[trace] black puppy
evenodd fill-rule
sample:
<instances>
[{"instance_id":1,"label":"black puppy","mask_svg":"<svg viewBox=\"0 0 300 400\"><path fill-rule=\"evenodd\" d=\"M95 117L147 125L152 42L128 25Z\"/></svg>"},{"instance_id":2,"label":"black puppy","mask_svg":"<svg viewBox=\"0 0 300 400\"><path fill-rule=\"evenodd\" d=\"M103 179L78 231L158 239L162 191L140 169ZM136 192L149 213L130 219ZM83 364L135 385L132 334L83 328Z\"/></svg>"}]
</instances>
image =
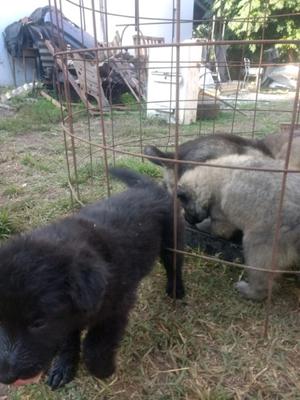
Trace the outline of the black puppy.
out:
<instances>
[{"instance_id":1,"label":"black puppy","mask_svg":"<svg viewBox=\"0 0 300 400\"><path fill-rule=\"evenodd\" d=\"M112 169L112 174L132 187L124 192L100 202L83 208L78 214L10 240L0 248L0 382L10 384L22 384L34 382L52 364L48 372L48 384L55 389L72 380L76 372L80 350L80 337L82 330L87 330L83 343L83 358L90 373L99 378L106 378L115 371L115 354L126 327L129 312L134 303L139 281L149 273L156 259L160 256L167 273L167 293L172 297L174 280L173 255L167 248L174 248L172 199L168 192L148 178L126 169ZM181 278L182 255L177 255L175 297L180 298L185 294ZM176 248L183 249L183 225L179 216Z\"/></svg>"}]
</instances>

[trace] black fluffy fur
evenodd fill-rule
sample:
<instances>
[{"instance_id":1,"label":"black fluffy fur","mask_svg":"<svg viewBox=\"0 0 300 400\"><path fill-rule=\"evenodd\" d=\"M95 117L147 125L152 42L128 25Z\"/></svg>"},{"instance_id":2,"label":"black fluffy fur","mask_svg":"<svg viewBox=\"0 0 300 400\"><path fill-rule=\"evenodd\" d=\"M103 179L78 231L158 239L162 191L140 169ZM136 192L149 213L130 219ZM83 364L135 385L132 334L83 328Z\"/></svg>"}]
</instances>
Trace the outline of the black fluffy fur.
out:
<instances>
[{"instance_id":1,"label":"black fluffy fur","mask_svg":"<svg viewBox=\"0 0 300 400\"><path fill-rule=\"evenodd\" d=\"M113 169L111 174L131 186L127 191L84 208L77 214L7 241L0 249L0 382L10 384L19 379L29 379L48 369L48 384L55 389L72 380L76 372L79 358L81 331L87 330L82 346L83 358L90 373L99 378L106 378L115 371L115 355L126 326L129 312L134 303L139 282L149 273L156 259L160 257L165 267L167 275L167 294L173 296L173 288L178 299L185 295L181 277L182 255L177 256L176 285L174 289L173 254L166 248L173 248L173 214L172 199L167 191L149 179L132 171L123 169ZM183 225L179 216L177 239L177 248L183 248Z\"/></svg>"}]
</instances>

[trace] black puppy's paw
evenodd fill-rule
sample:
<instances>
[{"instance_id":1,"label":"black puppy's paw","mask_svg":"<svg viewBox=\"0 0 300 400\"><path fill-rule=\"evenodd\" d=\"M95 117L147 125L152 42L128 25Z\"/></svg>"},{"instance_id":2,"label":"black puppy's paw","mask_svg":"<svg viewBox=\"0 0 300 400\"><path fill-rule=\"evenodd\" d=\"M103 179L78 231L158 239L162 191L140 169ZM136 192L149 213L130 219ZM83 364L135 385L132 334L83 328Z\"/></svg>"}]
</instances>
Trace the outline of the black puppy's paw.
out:
<instances>
[{"instance_id":1,"label":"black puppy's paw","mask_svg":"<svg viewBox=\"0 0 300 400\"><path fill-rule=\"evenodd\" d=\"M180 284L177 283L175 293L175 298L177 299L181 299L185 296L185 292L184 287L182 283ZM174 289L173 291L174 286L173 283L167 285L166 292L169 297L174 298Z\"/></svg>"},{"instance_id":2,"label":"black puppy's paw","mask_svg":"<svg viewBox=\"0 0 300 400\"><path fill-rule=\"evenodd\" d=\"M75 376L77 369L77 363L75 363L62 357L57 356L59 357L55 358L48 372L48 376L47 383L51 388L53 390L63 387L66 384L73 380Z\"/></svg>"},{"instance_id":3,"label":"black puppy's paw","mask_svg":"<svg viewBox=\"0 0 300 400\"><path fill-rule=\"evenodd\" d=\"M86 343L84 343L83 350L83 359L88 370L92 375L100 379L104 379L110 377L116 370L114 357L114 353L110 351L106 350L100 351L100 349L96 349L90 346Z\"/></svg>"},{"instance_id":4,"label":"black puppy's paw","mask_svg":"<svg viewBox=\"0 0 300 400\"><path fill-rule=\"evenodd\" d=\"M115 371L116 370L115 365L113 362L105 362L97 360L97 361L98 362L85 359L85 363L88 370L92 375L99 379L105 379L110 377Z\"/></svg>"}]
</instances>

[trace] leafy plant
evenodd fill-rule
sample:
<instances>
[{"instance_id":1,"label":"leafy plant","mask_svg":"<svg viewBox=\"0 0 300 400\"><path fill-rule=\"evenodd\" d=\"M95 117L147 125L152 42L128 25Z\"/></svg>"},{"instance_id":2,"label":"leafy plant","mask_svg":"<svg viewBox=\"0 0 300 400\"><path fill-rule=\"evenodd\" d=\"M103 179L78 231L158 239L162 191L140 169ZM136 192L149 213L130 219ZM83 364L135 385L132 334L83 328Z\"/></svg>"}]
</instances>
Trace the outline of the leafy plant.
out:
<instances>
[{"instance_id":1,"label":"leafy plant","mask_svg":"<svg viewBox=\"0 0 300 400\"><path fill-rule=\"evenodd\" d=\"M128 93L123 93L121 96L121 100L122 104L126 105L129 109L129 110L133 111L137 111L139 108L139 106L136 100L133 96L132 94Z\"/></svg>"},{"instance_id":2,"label":"leafy plant","mask_svg":"<svg viewBox=\"0 0 300 400\"><path fill-rule=\"evenodd\" d=\"M216 0L213 5L214 12L218 19L227 20L227 39L272 39L295 40L300 39L300 19L298 14L300 10L300 4L298 0L271 0L267 2L260 0L254 0L250 2L247 0ZM280 49L281 57L284 61L289 61L296 60L300 53L300 47L293 44L278 44L274 46ZM258 50L258 46L250 44L249 49L252 54Z\"/></svg>"},{"instance_id":3,"label":"leafy plant","mask_svg":"<svg viewBox=\"0 0 300 400\"><path fill-rule=\"evenodd\" d=\"M13 223L10 215L8 211L9 210L3 209L1 210L0 211L0 240L8 238L12 233L14 233Z\"/></svg>"}]
</instances>

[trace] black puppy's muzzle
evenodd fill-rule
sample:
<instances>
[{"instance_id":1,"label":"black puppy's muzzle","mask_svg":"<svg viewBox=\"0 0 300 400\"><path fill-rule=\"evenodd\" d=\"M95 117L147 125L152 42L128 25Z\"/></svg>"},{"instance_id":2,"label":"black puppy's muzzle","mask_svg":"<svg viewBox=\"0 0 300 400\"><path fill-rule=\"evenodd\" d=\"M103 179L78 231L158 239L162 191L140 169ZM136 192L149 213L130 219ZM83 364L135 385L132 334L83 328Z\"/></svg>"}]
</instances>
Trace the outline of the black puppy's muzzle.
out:
<instances>
[{"instance_id":1,"label":"black puppy's muzzle","mask_svg":"<svg viewBox=\"0 0 300 400\"><path fill-rule=\"evenodd\" d=\"M4 328L0 326L0 383L9 385L19 380L27 380L35 377L45 370L39 360L34 357L34 360L31 354L22 341L16 340L12 340L11 336Z\"/></svg>"},{"instance_id":2,"label":"black puppy's muzzle","mask_svg":"<svg viewBox=\"0 0 300 400\"><path fill-rule=\"evenodd\" d=\"M18 364L14 362L10 362L2 359L0 362L0 383L9 385L12 384L18 380L27 380L35 377L41 374L42 370L40 366L36 365L34 366L30 366L22 368L21 362Z\"/></svg>"},{"instance_id":3,"label":"black puppy's muzzle","mask_svg":"<svg viewBox=\"0 0 300 400\"><path fill-rule=\"evenodd\" d=\"M196 212L190 211L189 209L185 208L184 209L184 215L185 219L189 224L194 225L195 225L202 222L203 221L208 218L209 214L208 210L203 208L202 208Z\"/></svg>"},{"instance_id":4,"label":"black puppy's muzzle","mask_svg":"<svg viewBox=\"0 0 300 400\"><path fill-rule=\"evenodd\" d=\"M3 384L9 385L15 382L18 378L18 376L14 373L9 371L5 371L5 372L0 373L0 383Z\"/></svg>"},{"instance_id":5,"label":"black puppy's muzzle","mask_svg":"<svg viewBox=\"0 0 300 400\"><path fill-rule=\"evenodd\" d=\"M198 210L196 210L194 205L193 204L193 200L192 202L189 195L182 187L178 187L177 192L177 196L181 203L184 210L184 216L187 222L192 225L195 225L201 222L208 217L209 213L208 209L202 208Z\"/></svg>"},{"instance_id":6,"label":"black puppy's muzzle","mask_svg":"<svg viewBox=\"0 0 300 400\"><path fill-rule=\"evenodd\" d=\"M184 214L185 220L191 225L195 225L200 222L196 216L189 213L185 211Z\"/></svg>"}]
</instances>

